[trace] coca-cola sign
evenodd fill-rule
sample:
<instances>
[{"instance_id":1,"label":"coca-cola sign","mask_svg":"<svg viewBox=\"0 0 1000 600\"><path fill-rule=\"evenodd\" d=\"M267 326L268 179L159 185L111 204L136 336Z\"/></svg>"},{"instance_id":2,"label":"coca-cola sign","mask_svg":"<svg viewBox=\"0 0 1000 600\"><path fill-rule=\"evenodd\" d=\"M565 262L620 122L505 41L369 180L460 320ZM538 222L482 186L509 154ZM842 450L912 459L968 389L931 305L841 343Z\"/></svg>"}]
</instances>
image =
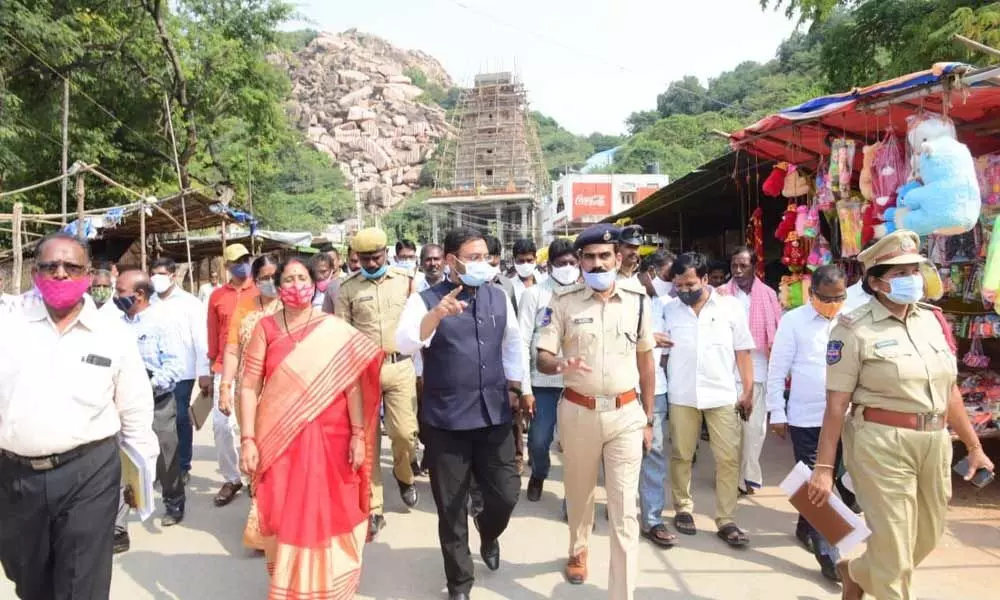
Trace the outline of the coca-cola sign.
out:
<instances>
[{"instance_id":1,"label":"coca-cola sign","mask_svg":"<svg viewBox=\"0 0 1000 600\"><path fill-rule=\"evenodd\" d=\"M610 215L612 206L611 198L612 190L610 183L572 183L572 193L573 219L579 219L585 215L603 217Z\"/></svg>"}]
</instances>

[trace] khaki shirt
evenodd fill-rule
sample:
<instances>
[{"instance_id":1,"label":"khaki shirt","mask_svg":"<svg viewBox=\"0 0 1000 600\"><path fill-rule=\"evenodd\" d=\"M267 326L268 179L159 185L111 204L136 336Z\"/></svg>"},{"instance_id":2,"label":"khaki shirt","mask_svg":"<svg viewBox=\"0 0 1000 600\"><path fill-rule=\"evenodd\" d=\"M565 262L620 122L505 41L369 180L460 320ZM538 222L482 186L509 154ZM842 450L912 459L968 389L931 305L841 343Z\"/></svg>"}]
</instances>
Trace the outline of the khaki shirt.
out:
<instances>
[{"instance_id":1,"label":"khaki shirt","mask_svg":"<svg viewBox=\"0 0 1000 600\"><path fill-rule=\"evenodd\" d=\"M385 275L378 280L366 279L360 272L352 274L341 283L336 298L335 314L346 321L367 336L387 353L397 353L395 337L402 311L408 297L413 290L413 276L406 271L395 267L389 267Z\"/></svg>"},{"instance_id":2,"label":"khaki shirt","mask_svg":"<svg viewBox=\"0 0 1000 600\"><path fill-rule=\"evenodd\" d=\"M639 381L636 353L651 351L654 347L652 328L653 317L650 301L638 283L619 279L611 296L604 302L589 288L582 283L555 290L548 307L539 312L538 320L539 332L536 348L542 350L568 357L581 357L592 370L588 373L576 372L564 374L564 384L578 393L588 396L614 396L636 388ZM640 303L644 304L642 320L639 324Z\"/></svg>"},{"instance_id":3,"label":"khaki shirt","mask_svg":"<svg viewBox=\"0 0 1000 600\"><path fill-rule=\"evenodd\" d=\"M898 320L876 298L842 317L831 333L826 353L828 390L852 393L852 404L908 413L945 412L957 375L956 357L951 351L931 305L917 303L908 311L905 321Z\"/></svg>"}]
</instances>

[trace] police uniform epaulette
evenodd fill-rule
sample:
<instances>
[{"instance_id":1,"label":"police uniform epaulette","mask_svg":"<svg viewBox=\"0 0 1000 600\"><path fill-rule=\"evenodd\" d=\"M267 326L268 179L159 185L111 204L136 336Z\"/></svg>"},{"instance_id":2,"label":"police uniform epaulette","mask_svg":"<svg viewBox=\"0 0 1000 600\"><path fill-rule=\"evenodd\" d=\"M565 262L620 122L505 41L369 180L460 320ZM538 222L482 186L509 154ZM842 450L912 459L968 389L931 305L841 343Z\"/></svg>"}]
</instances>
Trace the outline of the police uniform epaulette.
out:
<instances>
[{"instance_id":1,"label":"police uniform epaulette","mask_svg":"<svg viewBox=\"0 0 1000 600\"><path fill-rule=\"evenodd\" d=\"M646 289L639 283L632 279L626 279L615 282L617 287L622 290L641 295L646 295Z\"/></svg>"},{"instance_id":2,"label":"police uniform epaulette","mask_svg":"<svg viewBox=\"0 0 1000 600\"><path fill-rule=\"evenodd\" d=\"M564 296L571 293L584 289L585 285L582 283L577 283L572 285L566 286L561 286L553 290L553 295L560 297Z\"/></svg>"},{"instance_id":3,"label":"police uniform epaulette","mask_svg":"<svg viewBox=\"0 0 1000 600\"><path fill-rule=\"evenodd\" d=\"M388 268L398 275L405 275L412 279L415 275L410 271L401 267L395 266L391 266Z\"/></svg>"},{"instance_id":4,"label":"police uniform epaulette","mask_svg":"<svg viewBox=\"0 0 1000 600\"><path fill-rule=\"evenodd\" d=\"M352 279L359 277L361 275L361 271L359 268L359 270L348 274L343 280L340 285L342 285Z\"/></svg>"},{"instance_id":5,"label":"police uniform epaulette","mask_svg":"<svg viewBox=\"0 0 1000 600\"><path fill-rule=\"evenodd\" d=\"M870 313L871 309L870 303L866 303L845 314L841 314L838 318L838 324L851 329L861 318Z\"/></svg>"}]
</instances>

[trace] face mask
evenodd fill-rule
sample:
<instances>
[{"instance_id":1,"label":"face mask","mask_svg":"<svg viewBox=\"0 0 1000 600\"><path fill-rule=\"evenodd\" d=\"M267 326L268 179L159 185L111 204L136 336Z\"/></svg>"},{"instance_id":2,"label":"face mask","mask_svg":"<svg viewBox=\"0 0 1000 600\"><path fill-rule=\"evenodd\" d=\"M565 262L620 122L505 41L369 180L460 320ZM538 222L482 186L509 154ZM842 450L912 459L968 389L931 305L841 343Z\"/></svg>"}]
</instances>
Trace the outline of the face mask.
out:
<instances>
[{"instance_id":1,"label":"face mask","mask_svg":"<svg viewBox=\"0 0 1000 600\"><path fill-rule=\"evenodd\" d=\"M248 263L239 263L229 267L229 271L232 276L239 279L245 279L250 276L251 272L251 265Z\"/></svg>"},{"instance_id":2,"label":"face mask","mask_svg":"<svg viewBox=\"0 0 1000 600\"><path fill-rule=\"evenodd\" d=\"M321 293L325 293L327 290L330 283L330 279L320 281L316 283L316 289Z\"/></svg>"},{"instance_id":3,"label":"face mask","mask_svg":"<svg viewBox=\"0 0 1000 600\"><path fill-rule=\"evenodd\" d=\"M46 305L56 310L65 310L73 307L79 302L90 287L91 283L91 277L60 280L44 278L40 275L35 275L34 282Z\"/></svg>"},{"instance_id":4,"label":"face mask","mask_svg":"<svg viewBox=\"0 0 1000 600\"><path fill-rule=\"evenodd\" d=\"M533 263L524 263L522 264L516 264L515 269L519 277L523 279L527 279L529 277L534 273L536 269L536 265Z\"/></svg>"},{"instance_id":5,"label":"face mask","mask_svg":"<svg viewBox=\"0 0 1000 600\"><path fill-rule=\"evenodd\" d=\"M571 285L579 279L580 275L580 271L579 267L572 265L564 265L566 266L556 267L551 270L551 275L554 280L561 285Z\"/></svg>"},{"instance_id":6,"label":"face mask","mask_svg":"<svg viewBox=\"0 0 1000 600\"><path fill-rule=\"evenodd\" d=\"M444 276L444 277L448 277L450 275L451 271L450 266L446 265L443 266L442 272Z\"/></svg>"},{"instance_id":7,"label":"face mask","mask_svg":"<svg viewBox=\"0 0 1000 600\"><path fill-rule=\"evenodd\" d=\"M677 297L681 302L688 306L694 306L701 300L703 292L703 287L696 290L682 291L678 290L676 291Z\"/></svg>"},{"instance_id":8,"label":"face mask","mask_svg":"<svg viewBox=\"0 0 1000 600\"><path fill-rule=\"evenodd\" d=\"M463 284L472 287L478 287L490 281L495 278L498 272L487 262L481 261L466 263L459 261L464 265L466 272L458 275Z\"/></svg>"},{"instance_id":9,"label":"face mask","mask_svg":"<svg viewBox=\"0 0 1000 600\"><path fill-rule=\"evenodd\" d=\"M416 267L416 260L400 260L395 263L398 267L412 272Z\"/></svg>"},{"instance_id":10,"label":"face mask","mask_svg":"<svg viewBox=\"0 0 1000 600\"><path fill-rule=\"evenodd\" d=\"M362 268L361 271L362 275L367 279L371 280L378 279L385 275L389 265L385 263L374 271L370 271L366 268Z\"/></svg>"},{"instance_id":11,"label":"face mask","mask_svg":"<svg viewBox=\"0 0 1000 600\"><path fill-rule=\"evenodd\" d=\"M817 313L827 319L831 319L839 313L844 303L841 300L840 302L828 303L820 302L814 295L811 299L811 304Z\"/></svg>"},{"instance_id":12,"label":"face mask","mask_svg":"<svg viewBox=\"0 0 1000 600\"><path fill-rule=\"evenodd\" d=\"M600 272L583 272L583 278L587 286L597 291L605 291L611 288L615 281L617 276L617 269Z\"/></svg>"},{"instance_id":13,"label":"face mask","mask_svg":"<svg viewBox=\"0 0 1000 600\"><path fill-rule=\"evenodd\" d=\"M923 295L924 281L921 274L915 274L913 275L897 277L887 281L890 285L890 291L885 295L889 300L900 305L912 304L920 300Z\"/></svg>"},{"instance_id":14,"label":"face mask","mask_svg":"<svg viewBox=\"0 0 1000 600\"><path fill-rule=\"evenodd\" d=\"M303 308L308 306L312 303L315 287L310 284L302 283L287 287L281 287L279 291L280 299L285 306L292 308Z\"/></svg>"},{"instance_id":15,"label":"face mask","mask_svg":"<svg viewBox=\"0 0 1000 600\"><path fill-rule=\"evenodd\" d=\"M112 288L100 286L101 287L92 287L89 292L93 300L98 306L102 306L110 300L113 294Z\"/></svg>"},{"instance_id":16,"label":"face mask","mask_svg":"<svg viewBox=\"0 0 1000 600\"><path fill-rule=\"evenodd\" d=\"M135 304L136 300L136 296L129 296L125 297L117 296L113 300L116 307L124 313L128 314Z\"/></svg>"},{"instance_id":17,"label":"face mask","mask_svg":"<svg viewBox=\"0 0 1000 600\"><path fill-rule=\"evenodd\" d=\"M172 278L168 275L157 274L159 275L153 275L150 279L155 292L158 294L162 294L169 290L173 284Z\"/></svg>"},{"instance_id":18,"label":"face mask","mask_svg":"<svg viewBox=\"0 0 1000 600\"><path fill-rule=\"evenodd\" d=\"M275 298L278 294L277 289L273 280L265 280L263 281L257 282L257 287L261 295L270 298Z\"/></svg>"}]
</instances>

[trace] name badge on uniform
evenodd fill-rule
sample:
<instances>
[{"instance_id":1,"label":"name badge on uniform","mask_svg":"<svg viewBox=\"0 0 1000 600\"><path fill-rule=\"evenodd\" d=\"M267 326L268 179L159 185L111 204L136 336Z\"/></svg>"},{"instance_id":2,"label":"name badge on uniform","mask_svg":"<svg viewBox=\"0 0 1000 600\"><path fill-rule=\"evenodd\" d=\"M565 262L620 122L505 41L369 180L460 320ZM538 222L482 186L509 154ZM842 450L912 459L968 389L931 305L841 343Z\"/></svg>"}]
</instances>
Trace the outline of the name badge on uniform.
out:
<instances>
[{"instance_id":1,"label":"name badge on uniform","mask_svg":"<svg viewBox=\"0 0 1000 600\"><path fill-rule=\"evenodd\" d=\"M88 355L82 358L82 362L88 364L101 367L110 367L112 363L111 359L105 357L92 354L88 354Z\"/></svg>"},{"instance_id":2,"label":"name badge on uniform","mask_svg":"<svg viewBox=\"0 0 1000 600\"><path fill-rule=\"evenodd\" d=\"M369 295L368 296L364 296L357 298L357 302L373 301L375 296Z\"/></svg>"},{"instance_id":3,"label":"name badge on uniform","mask_svg":"<svg viewBox=\"0 0 1000 600\"><path fill-rule=\"evenodd\" d=\"M889 340L885 340L875 343L874 346L875 349L880 349L895 346L899 344L898 340L891 339Z\"/></svg>"},{"instance_id":4,"label":"name badge on uniform","mask_svg":"<svg viewBox=\"0 0 1000 600\"><path fill-rule=\"evenodd\" d=\"M826 361L828 365L835 365L841 360L842 356L843 341L837 340L830 340L828 343L826 353Z\"/></svg>"},{"instance_id":5,"label":"name badge on uniform","mask_svg":"<svg viewBox=\"0 0 1000 600\"><path fill-rule=\"evenodd\" d=\"M552 312L553 314L552 308L546 307L537 312L536 319L536 327L541 328L548 326L551 322Z\"/></svg>"},{"instance_id":6,"label":"name badge on uniform","mask_svg":"<svg viewBox=\"0 0 1000 600\"><path fill-rule=\"evenodd\" d=\"M592 324L595 320L591 317L577 317L573 319L573 324Z\"/></svg>"}]
</instances>

